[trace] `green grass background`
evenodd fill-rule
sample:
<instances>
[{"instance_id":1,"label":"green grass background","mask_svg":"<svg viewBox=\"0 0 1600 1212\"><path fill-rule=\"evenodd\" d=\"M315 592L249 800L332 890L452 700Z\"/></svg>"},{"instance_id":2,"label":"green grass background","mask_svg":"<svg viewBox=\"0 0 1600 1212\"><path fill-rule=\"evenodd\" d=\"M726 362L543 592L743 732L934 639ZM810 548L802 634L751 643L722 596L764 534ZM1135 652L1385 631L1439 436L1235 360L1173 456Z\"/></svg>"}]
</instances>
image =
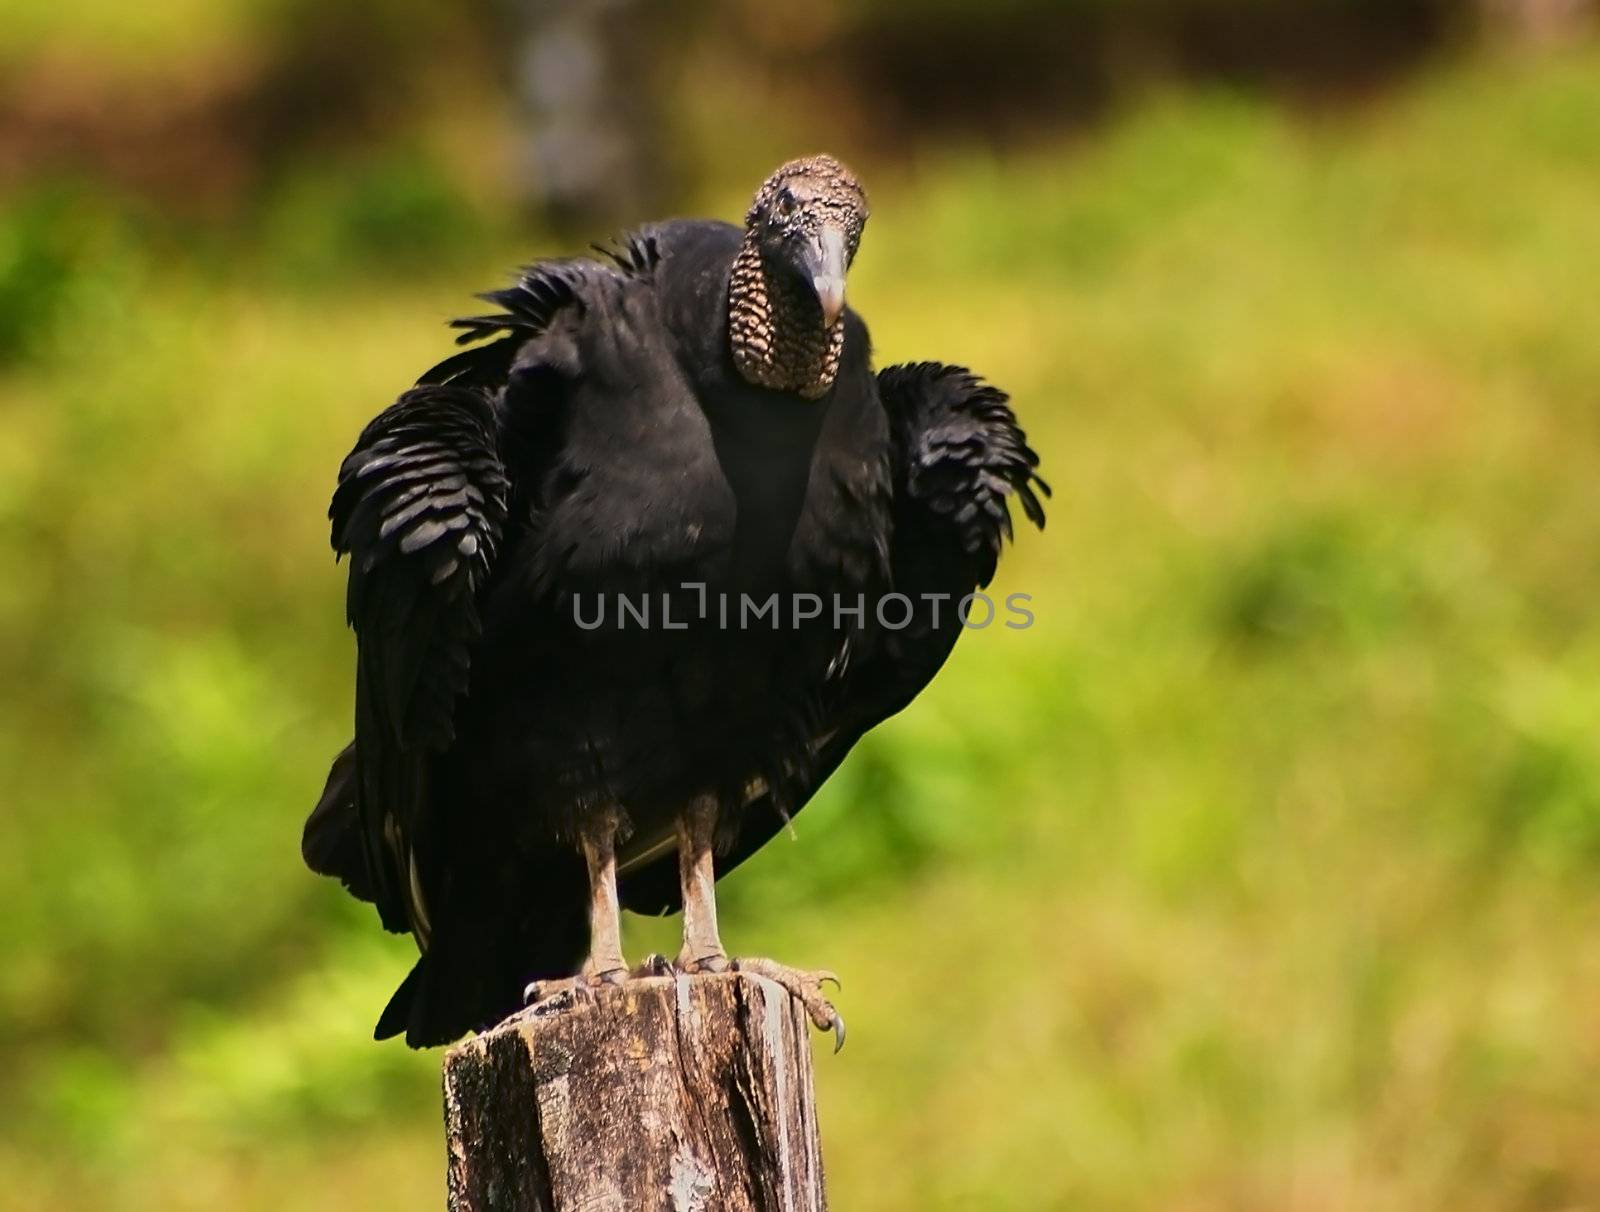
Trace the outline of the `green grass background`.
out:
<instances>
[{"instance_id":1,"label":"green grass background","mask_svg":"<svg viewBox=\"0 0 1600 1212\"><path fill-rule=\"evenodd\" d=\"M1056 491L1046 534L1022 534L996 589L1033 595L1034 628L970 633L933 689L869 740L783 839L726 884L725 933L734 948L837 968L851 1044L817 1060L826 1162L839 1209L1600 1209L1600 393L1600 55L1592 49L1441 67L1382 103L1315 120L1226 93L1154 94L1099 133L1005 157L951 151L869 177L875 214L850 288L884 362L932 356L973 365L1010 390ZM322 511L335 469L361 424L448 345L440 321L535 251L400 158L283 192L247 250L151 231L119 204L66 184L0 204L0 1189L15 1208L424 1208L443 1199L437 1056L369 1042L370 1024L410 959L364 910L299 867L298 828L349 728L351 651ZM749 182L708 191L700 209L737 216ZM629 921L632 950L662 945L674 925Z\"/></svg>"}]
</instances>

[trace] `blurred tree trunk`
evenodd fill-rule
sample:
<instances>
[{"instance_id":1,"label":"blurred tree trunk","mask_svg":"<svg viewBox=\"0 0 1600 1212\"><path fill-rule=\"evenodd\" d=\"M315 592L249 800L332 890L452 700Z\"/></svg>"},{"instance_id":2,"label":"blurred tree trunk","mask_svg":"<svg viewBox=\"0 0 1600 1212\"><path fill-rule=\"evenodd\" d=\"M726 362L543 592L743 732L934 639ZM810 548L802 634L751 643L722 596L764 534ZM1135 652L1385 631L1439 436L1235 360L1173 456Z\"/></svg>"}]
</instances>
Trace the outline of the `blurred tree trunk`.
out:
<instances>
[{"instance_id":1,"label":"blurred tree trunk","mask_svg":"<svg viewBox=\"0 0 1600 1212\"><path fill-rule=\"evenodd\" d=\"M650 47L654 25L642 0L506 0L513 23L512 72L523 132L516 165L518 186L528 210L547 225L594 235L614 225L634 222L655 212L664 191L664 167L657 130L661 118Z\"/></svg>"}]
</instances>

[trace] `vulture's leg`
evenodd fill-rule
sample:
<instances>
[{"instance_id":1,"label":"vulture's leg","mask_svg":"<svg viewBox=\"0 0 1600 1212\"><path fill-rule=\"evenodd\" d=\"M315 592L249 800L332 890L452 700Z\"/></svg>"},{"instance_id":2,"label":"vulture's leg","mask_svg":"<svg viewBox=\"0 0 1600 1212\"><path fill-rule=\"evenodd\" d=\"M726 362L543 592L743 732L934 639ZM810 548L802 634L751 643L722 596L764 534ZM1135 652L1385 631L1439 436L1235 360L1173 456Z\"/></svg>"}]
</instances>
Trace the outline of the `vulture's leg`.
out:
<instances>
[{"instance_id":1,"label":"vulture's leg","mask_svg":"<svg viewBox=\"0 0 1600 1212\"><path fill-rule=\"evenodd\" d=\"M629 973L622 955L615 847L619 816L615 811L596 812L579 827L579 842L587 865L589 888L590 951L578 974L569 978L531 982L524 990L525 1002L532 1003L559 993L596 985L621 983Z\"/></svg>"},{"instance_id":2,"label":"vulture's leg","mask_svg":"<svg viewBox=\"0 0 1600 1212\"><path fill-rule=\"evenodd\" d=\"M627 973L627 965L622 954L615 843L618 821L615 812L598 814L593 822L586 822L580 833L580 841L587 865L590 888L590 953L580 973L591 983L620 983Z\"/></svg>"},{"instance_id":3,"label":"vulture's leg","mask_svg":"<svg viewBox=\"0 0 1600 1212\"><path fill-rule=\"evenodd\" d=\"M689 973L726 971L730 961L719 939L714 886L715 875L713 843L719 803L713 794L695 797L680 816L677 825L679 870L684 910L683 944L678 957L678 968Z\"/></svg>"},{"instance_id":4,"label":"vulture's leg","mask_svg":"<svg viewBox=\"0 0 1600 1212\"><path fill-rule=\"evenodd\" d=\"M729 959L720 941L715 906L713 843L719 804L714 796L697 797L680 817L678 825L679 869L684 908L684 938L678 961L679 969L688 973L736 970L771 979L802 1004L818 1029L835 1031L836 1051L843 1046L845 1034L844 1020L820 990L824 981L839 985L837 977L829 971L802 971L766 958Z\"/></svg>"}]
</instances>

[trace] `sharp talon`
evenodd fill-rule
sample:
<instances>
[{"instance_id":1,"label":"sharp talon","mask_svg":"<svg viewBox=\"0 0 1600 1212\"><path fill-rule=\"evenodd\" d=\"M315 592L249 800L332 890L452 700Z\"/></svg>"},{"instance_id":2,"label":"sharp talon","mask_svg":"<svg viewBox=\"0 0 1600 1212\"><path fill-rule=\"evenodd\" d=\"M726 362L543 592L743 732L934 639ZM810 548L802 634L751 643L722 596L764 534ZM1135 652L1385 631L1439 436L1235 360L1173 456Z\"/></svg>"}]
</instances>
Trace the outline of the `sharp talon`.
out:
<instances>
[{"instance_id":1,"label":"sharp talon","mask_svg":"<svg viewBox=\"0 0 1600 1212\"><path fill-rule=\"evenodd\" d=\"M833 1027L836 1041L834 1051L835 1056L843 1048L846 1038L846 1029L843 1017L835 1012Z\"/></svg>"},{"instance_id":2,"label":"sharp talon","mask_svg":"<svg viewBox=\"0 0 1600 1212\"><path fill-rule=\"evenodd\" d=\"M635 978L654 976L672 976L676 974L676 970L672 962L662 955L657 953L652 953L644 958L636 969L628 975Z\"/></svg>"},{"instance_id":3,"label":"sharp talon","mask_svg":"<svg viewBox=\"0 0 1600 1212\"><path fill-rule=\"evenodd\" d=\"M536 1006L551 1010L573 1005L588 991L580 978L534 980L525 986L523 992L524 1006L532 1007Z\"/></svg>"},{"instance_id":4,"label":"sharp talon","mask_svg":"<svg viewBox=\"0 0 1600 1212\"><path fill-rule=\"evenodd\" d=\"M822 971L817 974L818 984L830 983L837 989L842 992L842 982L836 974L830 971Z\"/></svg>"}]
</instances>

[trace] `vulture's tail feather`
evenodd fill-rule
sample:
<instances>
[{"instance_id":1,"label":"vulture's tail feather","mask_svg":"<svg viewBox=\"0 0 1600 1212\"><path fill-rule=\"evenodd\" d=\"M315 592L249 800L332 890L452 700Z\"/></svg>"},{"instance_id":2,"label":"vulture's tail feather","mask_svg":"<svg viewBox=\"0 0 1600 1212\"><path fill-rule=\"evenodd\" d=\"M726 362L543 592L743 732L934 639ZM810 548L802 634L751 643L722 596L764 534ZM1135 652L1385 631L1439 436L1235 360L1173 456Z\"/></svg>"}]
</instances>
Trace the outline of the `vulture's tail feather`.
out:
<instances>
[{"instance_id":1,"label":"vulture's tail feather","mask_svg":"<svg viewBox=\"0 0 1600 1212\"><path fill-rule=\"evenodd\" d=\"M582 859L569 850L554 850L522 860L544 878L515 905L491 904L482 899L466 905L445 901L430 949L418 959L385 1008L373 1033L378 1040L404 1034L408 1045L418 1049L449 1043L471 1031L489 1029L523 1007L523 991L528 982L566 977L578 970L588 946L587 878ZM469 895L483 894L496 883L487 880L468 885ZM485 928L485 922L497 922L498 928Z\"/></svg>"}]
</instances>

